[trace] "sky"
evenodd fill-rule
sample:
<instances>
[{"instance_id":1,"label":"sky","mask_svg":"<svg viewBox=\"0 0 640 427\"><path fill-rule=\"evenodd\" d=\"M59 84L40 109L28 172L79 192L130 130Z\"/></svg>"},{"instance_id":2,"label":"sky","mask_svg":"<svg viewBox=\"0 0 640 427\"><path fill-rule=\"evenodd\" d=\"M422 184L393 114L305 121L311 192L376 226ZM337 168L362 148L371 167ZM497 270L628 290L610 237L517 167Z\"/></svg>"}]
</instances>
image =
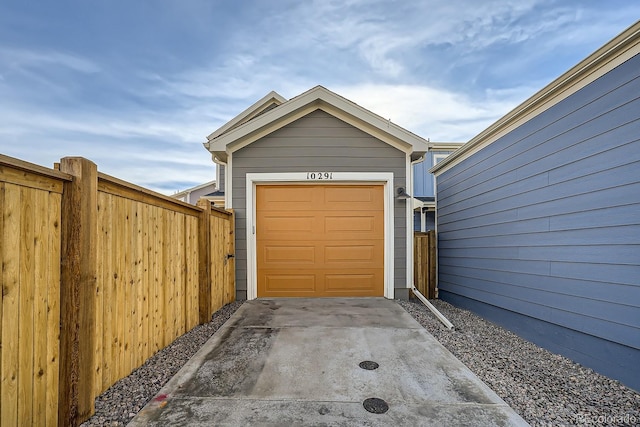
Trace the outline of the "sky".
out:
<instances>
[{"instance_id":1,"label":"sky","mask_svg":"<svg viewBox=\"0 0 640 427\"><path fill-rule=\"evenodd\" d=\"M203 145L207 136L272 90L289 99L319 84L431 141L467 141L639 19L640 1L632 0L135 0L0 0L0 153L48 167L65 156L81 156L96 162L100 171L165 194L171 194L215 179L215 166Z\"/></svg>"}]
</instances>

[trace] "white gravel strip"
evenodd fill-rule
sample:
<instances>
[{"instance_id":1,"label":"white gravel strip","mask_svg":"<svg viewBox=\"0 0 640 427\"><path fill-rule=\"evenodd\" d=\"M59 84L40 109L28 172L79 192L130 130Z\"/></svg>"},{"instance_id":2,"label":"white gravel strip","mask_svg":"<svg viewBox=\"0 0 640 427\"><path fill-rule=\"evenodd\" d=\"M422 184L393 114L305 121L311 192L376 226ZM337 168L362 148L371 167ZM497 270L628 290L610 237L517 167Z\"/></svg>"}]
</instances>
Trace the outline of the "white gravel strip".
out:
<instances>
[{"instance_id":1,"label":"white gravel strip","mask_svg":"<svg viewBox=\"0 0 640 427\"><path fill-rule=\"evenodd\" d=\"M197 326L177 339L171 344L154 355L128 376L118 381L95 400L96 413L81 426L124 426L157 394L167 381L173 377L179 370L230 317L241 306L243 301L239 301L226 305L212 315L212 320L205 324Z\"/></svg>"},{"instance_id":2,"label":"white gravel strip","mask_svg":"<svg viewBox=\"0 0 640 427\"><path fill-rule=\"evenodd\" d=\"M454 324L455 330L451 331L445 328L427 308L418 301L399 301L400 305L404 308L429 332L491 388L532 426L607 425L617 426L640 425L640 394L617 381L601 375L562 356L550 352L466 310L460 309L440 300L429 300L433 305Z\"/></svg>"}]
</instances>

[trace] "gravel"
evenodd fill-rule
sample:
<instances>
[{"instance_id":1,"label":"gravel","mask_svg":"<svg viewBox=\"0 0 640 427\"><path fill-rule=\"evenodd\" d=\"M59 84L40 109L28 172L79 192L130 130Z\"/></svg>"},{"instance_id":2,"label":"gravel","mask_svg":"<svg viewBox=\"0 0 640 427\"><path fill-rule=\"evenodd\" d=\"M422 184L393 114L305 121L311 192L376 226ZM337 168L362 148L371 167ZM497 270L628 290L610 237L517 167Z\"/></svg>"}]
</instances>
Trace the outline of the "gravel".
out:
<instances>
[{"instance_id":1,"label":"gravel","mask_svg":"<svg viewBox=\"0 0 640 427\"><path fill-rule=\"evenodd\" d=\"M432 304L454 324L456 330L448 331L421 302L403 301L399 302L419 323L491 388L532 426L567 425L640 425L640 394L616 381L599 374L562 356L550 352L466 310L460 309L440 300L431 300Z\"/></svg>"},{"instance_id":2,"label":"gravel","mask_svg":"<svg viewBox=\"0 0 640 427\"><path fill-rule=\"evenodd\" d=\"M228 319L242 305L242 301L227 304L214 313L210 322L197 326L177 339L171 344L154 355L128 376L118 381L95 400L95 414L81 426L87 427L94 426L122 426L127 424L160 390Z\"/></svg>"},{"instance_id":3,"label":"gravel","mask_svg":"<svg viewBox=\"0 0 640 427\"><path fill-rule=\"evenodd\" d=\"M595 425L640 425L640 394L616 381L601 375L566 358L543 349L492 323L466 310L460 309L440 300L432 300L433 304L455 325L456 330L448 331L421 302L398 301L417 321L468 367L529 423L534 426ZM162 387L229 318L243 302L236 302L225 306L213 314L211 322L198 326L177 339L170 345L156 354L130 375L116 383L96 399L96 413L82 426L125 426Z\"/></svg>"}]
</instances>

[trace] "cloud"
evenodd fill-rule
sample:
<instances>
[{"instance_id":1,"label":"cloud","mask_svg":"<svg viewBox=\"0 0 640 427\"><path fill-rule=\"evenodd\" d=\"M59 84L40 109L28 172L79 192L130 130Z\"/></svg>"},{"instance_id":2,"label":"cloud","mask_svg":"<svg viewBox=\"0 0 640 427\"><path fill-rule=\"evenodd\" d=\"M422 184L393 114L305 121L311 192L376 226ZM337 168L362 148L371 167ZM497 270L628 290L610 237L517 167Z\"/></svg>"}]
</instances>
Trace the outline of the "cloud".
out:
<instances>
[{"instance_id":1,"label":"cloud","mask_svg":"<svg viewBox=\"0 0 640 427\"><path fill-rule=\"evenodd\" d=\"M78 72L85 73L95 73L100 71L100 67L95 63L86 58L71 54L57 51L43 51L36 49L23 49L6 47L0 46L0 60L6 69L13 70L22 70L30 68L55 67L61 67Z\"/></svg>"},{"instance_id":2,"label":"cloud","mask_svg":"<svg viewBox=\"0 0 640 427\"><path fill-rule=\"evenodd\" d=\"M343 96L407 129L424 137L436 141L454 141L465 142L505 114L533 93L533 89L528 87L515 88L501 91L487 91L482 98L472 98L464 94L421 85L385 85L363 84L363 85L338 87L334 89Z\"/></svg>"}]
</instances>

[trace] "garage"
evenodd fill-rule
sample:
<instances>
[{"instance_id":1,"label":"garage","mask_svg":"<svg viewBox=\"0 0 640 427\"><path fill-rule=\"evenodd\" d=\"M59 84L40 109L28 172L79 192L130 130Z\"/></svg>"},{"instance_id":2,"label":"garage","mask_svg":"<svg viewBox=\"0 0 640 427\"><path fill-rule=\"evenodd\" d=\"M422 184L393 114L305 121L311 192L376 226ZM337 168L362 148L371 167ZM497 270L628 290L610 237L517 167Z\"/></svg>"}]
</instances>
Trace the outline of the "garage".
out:
<instances>
[{"instance_id":1,"label":"garage","mask_svg":"<svg viewBox=\"0 0 640 427\"><path fill-rule=\"evenodd\" d=\"M379 297L407 299L413 282L413 236L412 169L428 152L430 142L320 85L288 100L273 91L208 136L205 146L218 168L219 193L224 193L225 207L234 211L235 270L236 299L288 297Z\"/></svg>"},{"instance_id":2,"label":"garage","mask_svg":"<svg viewBox=\"0 0 640 427\"><path fill-rule=\"evenodd\" d=\"M257 185L256 191L257 297L307 297L384 296L384 185L373 185Z\"/></svg>"}]
</instances>

